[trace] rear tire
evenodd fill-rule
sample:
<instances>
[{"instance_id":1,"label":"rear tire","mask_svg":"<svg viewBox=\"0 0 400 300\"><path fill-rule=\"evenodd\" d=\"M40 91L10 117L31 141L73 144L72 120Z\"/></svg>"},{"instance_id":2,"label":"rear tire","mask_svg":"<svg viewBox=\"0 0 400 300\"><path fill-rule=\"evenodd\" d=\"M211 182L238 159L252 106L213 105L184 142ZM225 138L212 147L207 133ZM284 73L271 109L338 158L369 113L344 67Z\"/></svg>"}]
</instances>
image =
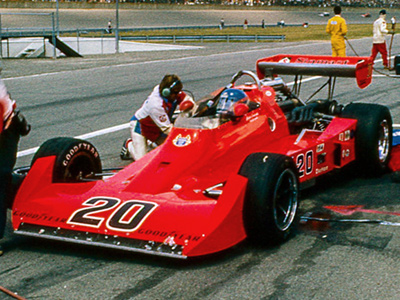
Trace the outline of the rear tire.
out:
<instances>
[{"instance_id":1,"label":"rear tire","mask_svg":"<svg viewBox=\"0 0 400 300\"><path fill-rule=\"evenodd\" d=\"M299 184L298 179L297 170L292 159L284 155L272 153L255 153L248 156L240 169L239 174L247 178L248 182L245 198L243 215L246 232L249 238L254 242L261 244L278 244L283 242L289 237L295 226L298 206Z\"/></svg>"},{"instance_id":2,"label":"rear tire","mask_svg":"<svg viewBox=\"0 0 400 300\"><path fill-rule=\"evenodd\" d=\"M382 105L361 103L351 103L345 107L340 117L356 119L358 121L355 134L356 168L358 173L368 176L379 176L386 170L390 159L392 144L392 120L390 112L388 108Z\"/></svg>"},{"instance_id":3,"label":"rear tire","mask_svg":"<svg viewBox=\"0 0 400 300\"><path fill-rule=\"evenodd\" d=\"M77 182L80 178L90 174L101 173L102 167L99 154L96 148L90 143L86 141L78 139L66 137L59 137L48 140L42 144L32 159L31 167L39 158L51 156L56 156L53 172L53 182L57 183L64 182Z\"/></svg>"}]
</instances>

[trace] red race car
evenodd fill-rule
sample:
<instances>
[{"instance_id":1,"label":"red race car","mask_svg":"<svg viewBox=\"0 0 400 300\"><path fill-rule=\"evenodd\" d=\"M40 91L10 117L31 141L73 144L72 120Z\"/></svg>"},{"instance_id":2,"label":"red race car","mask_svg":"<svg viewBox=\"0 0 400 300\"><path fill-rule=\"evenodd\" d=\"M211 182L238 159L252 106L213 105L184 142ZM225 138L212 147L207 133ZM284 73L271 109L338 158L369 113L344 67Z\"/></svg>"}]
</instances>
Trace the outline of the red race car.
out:
<instances>
[{"instance_id":1,"label":"red race car","mask_svg":"<svg viewBox=\"0 0 400 300\"><path fill-rule=\"evenodd\" d=\"M166 141L139 160L120 170L102 170L99 154L94 146L86 141L62 137L49 140L39 148L24 179L12 206L12 223L16 234L180 258L194 257L214 253L231 247L247 237L258 243L281 243L288 238L296 224L299 201L299 190L313 185L316 178L352 163L363 174L378 175L386 169L390 155L392 139L392 121L390 112L386 107L374 104L353 103L343 106L332 98L336 77L355 77L359 87L364 88L370 83L373 63L368 57L333 58L329 56L278 55L258 60L257 73L241 71L235 75L229 85L200 100L192 111L180 114ZM300 82L303 75L327 76L327 81L306 100L300 98ZM295 74L296 81L291 91L277 74ZM325 87L328 91L328 98L314 100L315 96ZM239 83L241 76L249 77L251 82ZM245 95L232 100L230 95Z\"/></svg>"}]
</instances>

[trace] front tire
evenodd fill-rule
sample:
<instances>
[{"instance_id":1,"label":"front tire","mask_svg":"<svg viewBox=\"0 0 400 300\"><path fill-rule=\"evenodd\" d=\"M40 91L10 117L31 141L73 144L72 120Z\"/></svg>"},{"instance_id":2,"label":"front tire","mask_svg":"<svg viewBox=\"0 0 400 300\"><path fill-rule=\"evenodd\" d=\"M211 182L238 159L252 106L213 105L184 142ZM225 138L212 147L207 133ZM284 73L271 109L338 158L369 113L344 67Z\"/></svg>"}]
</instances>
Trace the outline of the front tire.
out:
<instances>
[{"instance_id":1,"label":"front tire","mask_svg":"<svg viewBox=\"0 0 400 300\"><path fill-rule=\"evenodd\" d=\"M272 153L255 153L248 156L240 169L239 174L249 179L248 182L244 206L244 222L247 235L253 241L260 244L278 244L284 242L290 235L295 227L298 205L299 186L297 170L292 159L284 155Z\"/></svg>"},{"instance_id":2,"label":"front tire","mask_svg":"<svg viewBox=\"0 0 400 300\"><path fill-rule=\"evenodd\" d=\"M32 159L31 167L40 158L50 156L56 156L53 172L53 183L68 182L75 182L80 181L80 178L86 177L91 174L101 173L102 167L99 154L96 148L90 143L86 141L78 139L66 137L59 137L48 140L42 144Z\"/></svg>"},{"instance_id":3,"label":"front tire","mask_svg":"<svg viewBox=\"0 0 400 300\"><path fill-rule=\"evenodd\" d=\"M390 112L388 108L382 105L361 103L351 103L345 107L340 117L356 119L357 121L357 125L355 134L356 166L358 173L369 176L379 176L386 170L390 159L392 144L392 120Z\"/></svg>"}]
</instances>

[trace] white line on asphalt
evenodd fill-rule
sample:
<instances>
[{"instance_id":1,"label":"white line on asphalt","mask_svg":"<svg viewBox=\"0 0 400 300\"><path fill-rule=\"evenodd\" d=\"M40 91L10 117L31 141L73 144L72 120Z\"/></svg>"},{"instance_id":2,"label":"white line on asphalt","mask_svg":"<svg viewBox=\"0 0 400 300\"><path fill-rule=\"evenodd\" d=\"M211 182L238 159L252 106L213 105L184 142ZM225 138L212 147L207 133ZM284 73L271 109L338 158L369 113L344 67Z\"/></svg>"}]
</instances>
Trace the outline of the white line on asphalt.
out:
<instances>
[{"instance_id":1,"label":"white line on asphalt","mask_svg":"<svg viewBox=\"0 0 400 300\"><path fill-rule=\"evenodd\" d=\"M103 129L89 133L78 136L74 137L76 138L81 139L87 139L107 134L125 129L129 127L129 123L125 123L125 124L118 125L111 127ZM25 150L21 151L17 153L17 157L28 156L26 155L34 154L39 148L40 147L35 147Z\"/></svg>"}]
</instances>

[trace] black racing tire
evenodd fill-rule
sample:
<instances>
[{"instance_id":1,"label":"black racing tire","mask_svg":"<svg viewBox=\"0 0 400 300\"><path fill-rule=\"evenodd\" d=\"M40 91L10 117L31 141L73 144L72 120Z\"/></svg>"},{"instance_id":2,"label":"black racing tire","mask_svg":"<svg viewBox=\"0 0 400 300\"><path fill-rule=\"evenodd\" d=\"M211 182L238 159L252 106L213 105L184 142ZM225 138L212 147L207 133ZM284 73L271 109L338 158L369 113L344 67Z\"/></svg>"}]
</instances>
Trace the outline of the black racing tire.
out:
<instances>
[{"instance_id":1,"label":"black racing tire","mask_svg":"<svg viewBox=\"0 0 400 300\"><path fill-rule=\"evenodd\" d=\"M239 174L247 178L248 180L247 188L244 202L243 217L245 228L248 238L255 243L263 245L267 244L274 245L279 244L287 240L296 227L297 219L297 212L299 204L299 186L298 173L295 165L293 161L290 157L284 155L272 153L255 153L248 156L242 165Z\"/></svg>"},{"instance_id":2,"label":"black racing tire","mask_svg":"<svg viewBox=\"0 0 400 300\"><path fill-rule=\"evenodd\" d=\"M390 110L385 106L376 104L358 103L351 103L345 107L341 115L344 118L350 118L358 120L355 134L355 143L356 159L355 166L358 174L369 177L380 176L387 170L392 148L392 120Z\"/></svg>"},{"instance_id":3,"label":"black racing tire","mask_svg":"<svg viewBox=\"0 0 400 300\"><path fill-rule=\"evenodd\" d=\"M11 188L10 195L8 198L7 206L10 210L11 209L15 198L18 191L28 173L30 169L30 167L20 167L14 169L11 175L12 176L11 183Z\"/></svg>"},{"instance_id":4,"label":"black racing tire","mask_svg":"<svg viewBox=\"0 0 400 300\"><path fill-rule=\"evenodd\" d=\"M53 183L70 182L78 182L80 175L84 176L93 173L101 173L102 167L100 156L96 148L89 142L78 139L66 137L59 137L50 139L43 143L32 159L31 168L37 160L43 157L56 156L53 172Z\"/></svg>"}]
</instances>

